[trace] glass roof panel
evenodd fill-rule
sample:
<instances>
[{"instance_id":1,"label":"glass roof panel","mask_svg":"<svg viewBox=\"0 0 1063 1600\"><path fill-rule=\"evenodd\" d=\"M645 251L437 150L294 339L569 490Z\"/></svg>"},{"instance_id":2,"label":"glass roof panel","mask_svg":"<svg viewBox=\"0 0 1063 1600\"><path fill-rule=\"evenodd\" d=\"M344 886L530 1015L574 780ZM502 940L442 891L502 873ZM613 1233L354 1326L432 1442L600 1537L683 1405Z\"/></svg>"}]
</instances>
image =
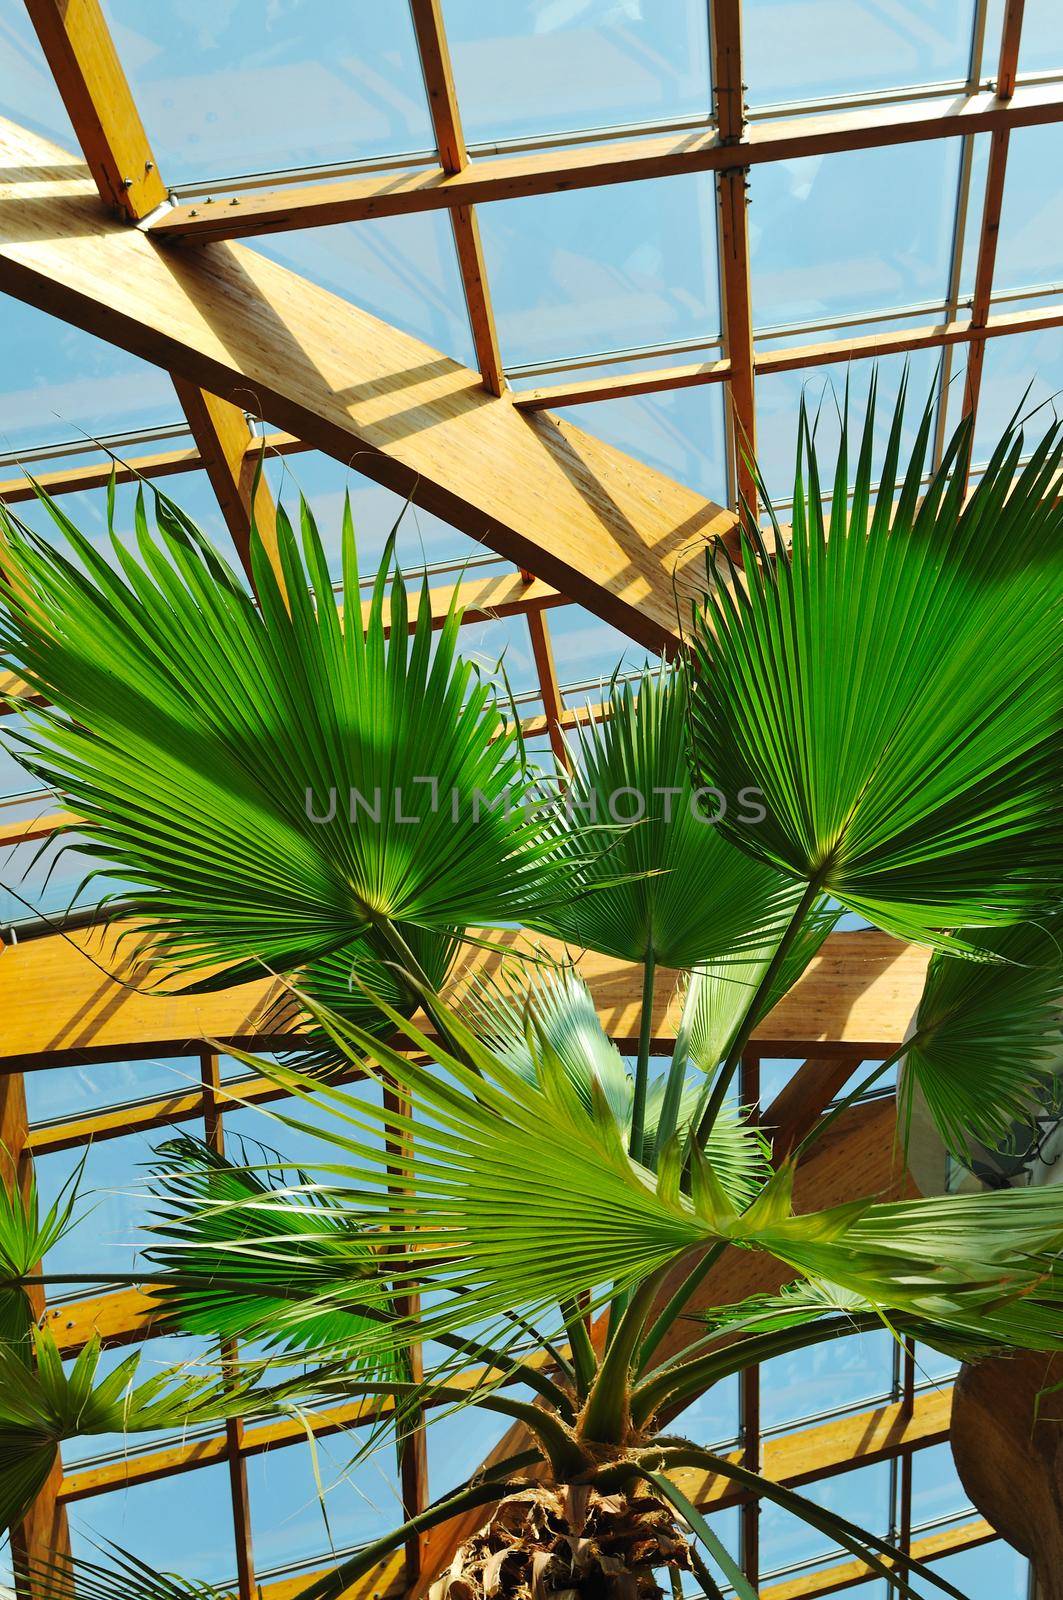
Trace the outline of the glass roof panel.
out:
<instances>
[{"instance_id":1,"label":"glass roof panel","mask_svg":"<svg viewBox=\"0 0 1063 1600\"><path fill-rule=\"evenodd\" d=\"M181 416L169 374L91 335L5 295L0 295L0 347L4 352L3 376L0 382L0 453L61 441L171 423Z\"/></svg>"},{"instance_id":2,"label":"glass roof panel","mask_svg":"<svg viewBox=\"0 0 1063 1600\"><path fill-rule=\"evenodd\" d=\"M1063 68L1063 10L1057 0L1026 0L1023 15L1019 62L1021 72L1057 71Z\"/></svg>"},{"instance_id":3,"label":"glass roof panel","mask_svg":"<svg viewBox=\"0 0 1063 1600\"><path fill-rule=\"evenodd\" d=\"M485 5L482 0L442 0L466 138L473 143L580 130L623 123L708 116L710 102L708 51L709 35L706 0L507 0L506 5Z\"/></svg>"},{"instance_id":4,"label":"glass roof panel","mask_svg":"<svg viewBox=\"0 0 1063 1600\"><path fill-rule=\"evenodd\" d=\"M974 438L974 461L987 461L992 447L1018 407L1028 419L1025 428L1028 446L1036 442L1058 413L1058 396L1063 386L1063 327L1039 332L991 339L987 342Z\"/></svg>"},{"instance_id":5,"label":"glass roof panel","mask_svg":"<svg viewBox=\"0 0 1063 1600\"><path fill-rule=\"evenodd\" d=\"M587 431L717 501L727 501L726 461L722 385L715 384L697 388L661 392L565 408L558 413Z\"/></svg>"},{"instance_id":6,"label":"glass roof panel","mask_svg":"<svg viewBox=\"0 0 1063 1600\"><path fill-rule=\"evenodd\" d=\"M890 1462L884 1462L844 1472L822 1481L802 1486L801 1494L815 1504L881 1536L889 1534L891 1494ZM768 1575L798 1564L811 1566L839 1551L829 1535L814 1528L772 1502L762 1501L759 1520L761 1572Z\"/></svg>"},{"instance_id":7,"label":"glass roof panel","mask_svg":"<svg viewBox=\"0 0 1063 1600\"><path fill-rule=\"evenodd\" d=\"M473 349L449 218L441 211L277 234L256 240L253 247L336 294L426 342L466 365L474 364Z\"/></svg>"},{"instance_id":8,"label":"glass roof panel","mask_svg":"<svg viewBox=\"0 0 1063 1600\"><path fill-rule=\"evenodd\" d=\"M720 330L714 184L711 175L688 175L659 181L607 186L481 206L478 214L503 358L507 367L682 339L712 339Z\"/></svg>"},{"instance_id":9,"label":"glass roof panel","mask_svg":"<svg viewBox=\"0 0 1063 1600\"><path fill-rule=\"evenodd\" d=\"M341 577L341 533L345 493L350 495L361 577L373 578L389 535L397 522L396 553L404 570L411 571L436 563L479 562L490 550L436 516L403 500L400 495L366 478L342 462L313 450L267 460L266 475L275 498L284 504L294 524L300 491L307 498L315 517L333 578ZM461 581L461 570L432 580L441 584ZM498 557L483 575L508 569L508 564ZM479 574L479 564L467 572L469 577ZM173 489L173 497L182 504L180 490Z\"/></svg>"},{"instance_id":10,"label":"glass roof panel","mask_svg":"<svg viewBox=\"0 0 1063 1600\"><path fill-rule=\"evenodd\" d=\"M972 1600L1001 1600L1005 1596L1023 1600L1030 1592L1030 1569L1027 1559L1003 1540L998 1539L974 1549L962 1551L935 1562L934 1569L943 1579L953 1584Z\"/></svg>"},{"instance_id":11,"label":"glass roof panel","mask_svg":"<svg viewBox=\"0 0 1063 1600\"><path fill-rule=\"evenodd\" d=\"M1063 283L1063 124L1016 129L1010 136L994 277L994 291Z\"/></svg>"},{"instance_id":12,"label":"glass roof panel","mask_svg":"<svg viewBox=\"0 0 1063 1600\"><path fill-rule=\"evenodd\" d=\"M744 72L750 106L844 95L861 95L880 90L967 78L972 33L973 0L924 0L918 5L885 6L874 0L742 0Z\"/></svg>"},{"instance_id":13,"label":"glass roof panel","mask_svg":"<svg viewBox=\"0 0 1063 1600\"><path fill-rule=\"evenodd\" d=\"M0 114L35 131L73 151L77 146L66 112L22 0L0 0Z\"/></svg>"},{"instance_id":14,"label":"glass roof panel","mask_svg":"<svg viewBox=\"0 0 1063 1600\"><path fill-rule=\"evenodd\" d=\"M188 1579L218 1582L227 1580L236 1569L235 1547L228 1465L220 1463L74 1502L68 1509L72 1551L76 1558L98 1563L107 1559L101 1555L101 1543L107 1540L145 1561L158 1571L179 1572Z\"/></svg>"},{"instance_id":15,"label":"glass roof panel","mask_svg":"<svg viewBox=\"0 0 1063 1600\"><path fill-rule=\"evenodd\" d=\"M901 381L907 369L909 380L902 452L913 445L922 410L934 386L939 360L938 351L928 350L826 367L760 375L756 383L758 456L769 492L779 509L789 506L793 490L799 409L803 395L811 422L817 419L816 442L821 475L826 471L829 488L839 434L839 419L848 382L850 429L860 428L872 376L877 370L876 466L881 459ZM855 471L856 449L850 452L851 474Z\"/></svg>"},{"instance_id":16,"label":"glass roof panel","mask_svg":"<svg viewBox=\"0 0 1063 1600\"><path fill-rule=\"evenodd\" d=\"M143 0L105 0L104 8L163 177L168 184L317 165L398 152L429 150L434 144L408 7L398 3L325 6L306 0L273 0L265 8L256 0L172 0L169 5L144 7Z\"/></svg>"},{"instance_id":17,"label":"glass roof panel","mask_svg":"<svg viewBox=\"0 0 1063 1600\"><path fill-rule=\"evenodd\" d=\"M938 140L925 145L906 145L764 164L751 170L749 224L754 321L757 329L798 321L898 308L926 301L943 302L947 291L958 175L959 140Z\"/></svg>"},{"instance_id":18,"label":"glass roof panel","mask_svg":"<svg viewBox=\"0 0 1063 1600\"><path fill-rule=\"evenodd\" d=\"M353 1467L349 1465L357 1440L342 1433L316 1440L313 1447L304 1442L251 1455L245 1460L257 1575L305 1563L318 1556L324 1566L330 1565L330 1542L339 1551L367 1542L401 1520L402 1506L392 1441L387 1440L366 1460Z\"/></svg>"}]
</instances>

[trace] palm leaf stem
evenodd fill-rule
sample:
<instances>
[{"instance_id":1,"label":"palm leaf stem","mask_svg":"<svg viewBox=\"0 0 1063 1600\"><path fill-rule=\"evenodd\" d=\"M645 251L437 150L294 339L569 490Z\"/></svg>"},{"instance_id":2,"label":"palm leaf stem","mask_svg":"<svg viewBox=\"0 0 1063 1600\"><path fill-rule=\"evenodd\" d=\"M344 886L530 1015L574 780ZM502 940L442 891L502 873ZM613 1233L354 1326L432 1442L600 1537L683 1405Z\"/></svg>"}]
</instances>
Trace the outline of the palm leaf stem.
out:
<instances>
[{"instance_id":1,"label":"palm leaf stem","mask_svg":"<svg viewBox=\"0 0 1063 1600\"><path fill-rule=\"evenodd\" d=\"M628 1397L632 1365L647 1317L659 1292L666 1268L660 1268L643 1279L633 1291L629 1301L611 1333L610 1340L594 1381L580 1423L580 1435L599 1443L616 1444L622 1443L628 1422Z\"/></svg>"},{"instance_id":2,"label":"palm leaf stem","mask_svg":"<svg viewBox=\"0 0 1063 1600\"><path fill-rule=\"evenodd\" d=\"M759 1017L761 1008L772 989L785 960L821 892L823 883L829 871L829 863L824 863L811 878L755 990L723 1064L717 1074L709 1100L698 1124L694 1137L697 1144L703 1146L724 1102L727 1092Z\"/></svg>"},{"instance_id":3,"label":"palm leaf stem","mask_svg":"<svg viewBox=\"0 0 1063 1600\"><path fill-rule=\"evenodd\" d=\"M580 1306L576 1303L568 1302L560 1308L569 1340L579 1393L584 1396L588 1393L598 1368L598 1357L590 1337L585 1316Z\"/></svg>"},{"instance_id":4,"label":"palm leaf stem","mask_svg":"<svg viewBox=\"0 0 1063 1600\"><path fill-rule=\"evenodd\" d=\"M670 1467L692 1467L706 1469L732 1480L753 1495L768 1499L830 1537L870 1567L875 1574L886 1579L911 1600L924 1600L901 1574L908 1567L914 1568L919 1576L956 1600L970 1600L961 1591L925 1564L907 1555L892 1543L859 1527L801 1495L726 1458L693 1445L643 1451L644 1467L656 1472L666 1471ZM644 1476L643 1462L637 1460L608 1468L598 1475L595 1486L604 1489L623 1475L634 1470ZM880 1557L884 1555L890 1559L890 1567Z\"/></svg>"},{"instance_id":5,"label":"palm leaf stem","mask_svg":"<svg viewBox=\"0 0 1063 1600\"><path fill-rule=\"evenodd\" d=\"M641 1342L636 1370L640 1372L645 1369L651 1357L679 1317L684 1307L718 1261L727 1247L726 1241L719 1241L711 1246L673 1294L654 1321L649 1331Z\"/></svg>"},{"instance_id":6,"label":"palm leaf stem","mask_svg":"<svg viewBox=\"0 0 1063 1600\"><path fill-rule=\"evenodd\" d=\"M547 1410L525 1401L519 1401L488 1391L471 1396L469 1390L451 1385L378 1380L344 1382L343 1391L354 1396L388 1395L399 1398L422 1394L429 1387L432 1398L444 1404L469 1405L501 1414L523 1423L539 1442L559 1481L566 1481L586 1470L588 1462L583 1450L574 1443L572 1436L560 1421Z\"/></svg>"},{"instance_id":7,"label":"palm leaf stem","mask_svg":"<svg viewBox=\"0 0 1063 1600\"><path fill-rule=\"evenodd\" d=\"M643 970L639 1043L634 1084L629 1150L633 1160L643 1163L644 1158L644 1133L649 1074L649 1059L654 992L655 956L651 946L646 953Z\"/></svg>"},{"instance_id":8,"label":"palm leaf stem","mask_svg":"<svg viewBox=\"0 0 1063 1600\"><path fill-rule=\"evenodd\" d=\"M883 1074L906 1054L913 1040L907 1039L900 1044L825 1115L817 1121L796 1147L792 1155L794 1161L799 1160L813 1143L824 1134L837 1118L853 1105L881 1078Z\"/></svg>"}]
</instances>

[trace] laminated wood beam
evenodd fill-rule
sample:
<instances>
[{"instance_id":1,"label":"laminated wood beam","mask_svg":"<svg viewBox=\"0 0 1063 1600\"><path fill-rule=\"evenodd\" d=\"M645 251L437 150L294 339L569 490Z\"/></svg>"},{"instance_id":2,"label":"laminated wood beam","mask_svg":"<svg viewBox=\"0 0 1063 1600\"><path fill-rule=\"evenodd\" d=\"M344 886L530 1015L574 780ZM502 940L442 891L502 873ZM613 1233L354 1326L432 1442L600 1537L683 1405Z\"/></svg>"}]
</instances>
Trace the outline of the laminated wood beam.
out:
<instances>
[{"instance_id":1,"label":"laminated wood beam","mask_svg":"<svg viewBox=\"0 0 1063 1600\"><path fill-rule=\"evenodd\" d=\"M0 1072L82 1061L184 1054L203 1039L260 1050L292 1037L269 1022L269 1015L279 991L274 982L254 982L213 994L179 994L174 973L151 966L150 952L129 934L133 924L118 922L13 944L0 960L0 1010L7 1020L0 1042ZM871 930L830 935L800 980L754 1031L752 1045L762 1054L809 1055L856 1060L882 1056L900 1042L920 996L928 958L926 950ZM605 1030L624 1046L638 1041L641 987L637 968L591 952L582 965ZM674 1040L679 1014L678 975L661 970L652 1027L655 1048ZM494 970L503 959L529 947L516 932L489 933L490 949L467 947L462 971ZM566 951L557 941L543 940L534 944L563 960ZM56 995L65 997L57 1015Z\"/></svg>"},{"instance_id":2,"label":"laminated wood beam","mask_svg":"<svg viewBox=\"0 0 1063 1600\"><path fill-rule=\"evenodd\" d=\"M27 0L28 10L102 200L128 222L141 222L166 199L166 190L98 0ZM252 482L245 458L249 430L240 408L194 385L175 379L178 394L231 536L245 566L252 512ZM254 515L267 548L275 540L274 509L268 487L261 481L254 493Z\"/></svg>"},{"instance_id":3,"label":"laminated wood beam","mask_svg":"<svg viewBox=\"0 0 1063 1600\"><path fill-rule=\"evenodd\" d=\"M402 494L572 597L651 649L676 649L687 602L704 586L706 543L734 531L732 513L616 449L547 414L524 416L507 396L489 396L476 373L263 256L235 243L179 252L105 215L90 179L65 152L11 123L0 123L0 288L149 360L285 429Z\"/></svg>"},{"instance_id":4,"label":"laminated wood beam","mask_svg":"<svg viewBox=\"0 0 1063 1600\"><path fill-rule=\"evenodd\" d=\"M151 228L158 236L198 242L320 226L697 172L710 171L1029 126L1058 121L1063 114L1063 85L1037 82L1022 85L1008 101L991 92L929 95L923 100L755 122L738 143L725 144L713 128L642 136L480 159L451 175L441 165L304 184L236 196L234 204L181 203L158 215Z\"/></svg>"}]
</instances>

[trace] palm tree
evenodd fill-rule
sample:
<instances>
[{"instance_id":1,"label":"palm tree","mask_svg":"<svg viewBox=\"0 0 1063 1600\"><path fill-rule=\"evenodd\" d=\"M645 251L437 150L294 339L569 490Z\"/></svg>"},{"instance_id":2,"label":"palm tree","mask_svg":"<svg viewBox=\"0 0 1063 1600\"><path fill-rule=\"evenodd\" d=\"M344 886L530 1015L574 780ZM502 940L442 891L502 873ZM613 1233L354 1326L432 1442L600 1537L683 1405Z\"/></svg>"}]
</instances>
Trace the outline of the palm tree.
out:
<instances>
[{"instance_id":1,"label":"palm tree","mask_svg":"<svg viewBox=\"0 0 1063 1600\"><path fill-rule=\"evenodd\" d=\"M794 1169L813 1141L903 1055L902 1116L918 1091L949 1150L960 1157L1004 1134L1052 1071L1063 991L1063 726L1061 428L1052 427L1024 463L1022 430L1010 426L966 501L966 424L925 486L929 405L902 473L903 393L873 491L874 392L849 486L849 429L825 497L812 429L803 415L791 529L768 548L747 516L739 568L714 550L684 660L647 672L577 738L570 776L544 783L525 758L515 720L458 657L456 613L434 640L427 593L411 620L401 579L380 570L365 618L340 616L311 514L301 506L301 538L279 517L279 571L254 547L255 597L168 500L138 501L138 550L105 562L46 498L67 548L52 547L6 514L4 663L51 708L26 710L25 763L79 812L80 847L129 882L128 904L177 969L206 986L267 970L286 974L307 1027L288 1060L253 1063L291 1097L272 1125L318 1137L314 1167L224 1158L186 1137L157 1152L151 1276L169 1325L226 1340L254 1339L274 1354L190 1386L185 1373L134 1387L134 1360L98 1385L93 1346L66 1376L46 1333L29 1338L25 1288L47 1242L69 1224L70 1197L41 1221L32 1192L0 1214L6 1310L0 1371L0 1518L21 1516L69 1433L124 1426L159 1427L159 1416L255 1414L359 1398L374 1418L366 1448L406 1437L428 1406L485 1411L520 1427L503 1459L308 1585L304 1600L330 1600L410 1536L477 1507L489 1518L436 1583L436 1595L657 1595L663 1574L691 1571L707 1596L755 1591L683 1487L690 1469L718 1474L801 1517L885 1576L896 1553L888 1542L670 1429L688 1401L765 1358L877 1326L973 1361L990 1352L1063 1348L1063 1188L1027 1188L794 1211ZM757 1021L793 985L843 910L935 950L914 1033L784 1157L736 1101L735 1071ZM575 961L550 963L535 934L634 963L642 970L641 1039L632 1072L606 1035ZM793 1279L781 1292L717 1306L701 1291L729 1245L773 1258ZM160 1600L205 1593L117 1552L109 1566L80 1565L81 1594ZM526 928L525 958L488 980L462 960L485 924ZM671 1059L653 1072L652 1006L672 970L681 969L682 1015ZM949 1582L910 1560L890 1580L905 1595L913 1574L956 1596ZM57 1597L73 1595L78 1569L62 1562L41 1577ZM360 593L349 512L344 523L345 596Z\"/></svg>"}]
</instances>

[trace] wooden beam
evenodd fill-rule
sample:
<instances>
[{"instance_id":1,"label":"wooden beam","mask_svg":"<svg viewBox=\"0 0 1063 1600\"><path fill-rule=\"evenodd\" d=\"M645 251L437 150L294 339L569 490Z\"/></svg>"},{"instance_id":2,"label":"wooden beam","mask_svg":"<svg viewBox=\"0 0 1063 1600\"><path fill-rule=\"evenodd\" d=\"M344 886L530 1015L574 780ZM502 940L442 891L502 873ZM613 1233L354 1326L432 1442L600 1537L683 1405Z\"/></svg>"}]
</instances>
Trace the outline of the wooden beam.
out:
<instances>
[{"instance_id":1,"label":"wooden beam","mask_svg":"<svg viewBox=\"0 0 1063 1600\"><path fill-rule=\"evenodd\" d=\"M469 165L440 0L409 0L441 168L451 176ZM457 206L449 212L476 355L485 387L492 395L502 395L505 383L477 217L473 206Z\"/></svg>"},{"instance_id":2,"label":"wooden beam","mask_svg":"<svg viewBox=\"0 0 1063 1600\"><path fill-rule=\"evenodd\" d=\"M16 1571L16 1593L20 1600L46 1600L43 1585L33 1578L17 1575L19 1566L41 1564L70 1551L69 1534L65 1508L61 1501L62 1466L58 1456L29 1511L21 1523L9 1530L11 1554ZM21 1074L12 1074L0 1080L0 1182L10 1189L16 1186L25 1193L32 1174L32 1160L28 1148L28 1121L24 1082ZM44 1289L35 1286L27 1292L32 1315L39 1319L45 1315Z\"/></svg>"},{"instance_id":3,"label":"wooden beam","mask_svg":"<svg viewBox=\"0 0 1063 1600\"><path fill-rule=\"evenodd\" d=\"M263 1050L292 1037L268 1019L280 989L274 982L253 982L212 994L179 993L180 977L151 963L150 950L135 939L135 924L117 921L10 945L0 961L0 1011L6 1019L0 1042L0 1072L90 1060L101 1061L185 1054L204 1039ZM826 1056L849 1059L874 1059L898 1045L920 998L928 957L926 950L871 930L830 935L797 984L754 1031L753 1045L761 1054ZM636 1043L639 1032L640 988L638 968L589 952L581 965L606 1031L625 1047ZM490 948L466 947L461 970L465 982L532 945L514 930L487 933ZM660 970L652 1027L655 1047L674 1041L680 1009L676 974ZM544 938L533 945L562 961L565 947ZM57 1015L55 996L63 995L63 1010Z\"/></svg>"},{"instance_id":4,"label":"wooden beam","mask_svg":"<svg viewBox=\"0 0 1063 1600\"><path fill-rule=\"evenodd\" d=\"M276 559L276 509L264 472L264 441L256 450L254 435L241 408L175 375L174 387L193 434L200 457L243 568L250 579L250 536L253 521L268 553Z\"/></svg>"},{"instance_id":5,"label":"wooden beam","mask_svg":"<svg viewBox=\"0 0 1063 1600\"><path fill-rule=\"evenodd\" d=\"M447 174L440 165L398 172L391 170L363 178L331 180L232 197L232 204L182 203L159 215L151 227L156 236L197 242L242 237L641 180L945 138L1054 122L1063 114L1063 89L1058 83L1031 83L1019 87L1009 102L989 92L931 95L921 101L762 121L752 124L739 144L725 145L713 129L649 135L474 161L457 173Z\"/></svg>"},{"instance_id":6,"label":"wooden beam","mask_svg":"<svg viewBox=\"0 0 1063 1600\"><path fill-rule=\"evenodd\" d=\"M103 202L116 208L127 221L141 221L166 198L166 191L98 0L27 0L28 9ZM249 430L240 408L176 377L177 393L241 560L248 567L252 472L246 460ZM263 480L254 495L254 516L267 547L275 542L274 509L268 487Z\"/></svg>"},{"instance_id":7,"label":"wooden beam","mask_svg":"<svg viewBox=\"0 0 1063 1600\"><path fill-rule=\"evenodd\" d=\"M1002 127L993 131L990 143L971 314L972 337L969 349L962 414L973 417L977 410L986 345L983 331L989 321L1010 136L1010 128ZM1025 0L1008 0L1004 14L997 78L997 96L1004 104L1013 99Z\"/></svg>"},{"instance_id":8,"label":"wooden beam","mask_svg":"<svg viewBox=\"0 0 1063 1600\"><path fill-rule=\"evenodd\" d=\"M155 452L118 462L107 459L82 466L52 469L32 475L41 488L53 496L106 487L113 472L117 483L122 484L142 478L152 480L204 468L205 462L197 447L167 452ZM249 453L255 461L263 444L268 459L300 452L310 447L287 432L275 431L250 439ZM35 491L28 472L23 472L19 477L0 480L0 500L10 504L34 500Z\"/></svg>"},{"instance_id":9,"label":"wooden beam","mask_svg":"<svg viewBox=\"0 0 1063 1600\"><path fill-rule=\"evenodd\" d=\"M98 0L26 0L27 10L102 199L126 220L136 221L148 215L167 198L167 191L158 171Z\"/></svg>"},{"instance_id":10,"label":"wooden beam","mask_svg":"<svg viewBox=\"0 0 1063 1600\"><path fill-rule=\"evenodd\" d=\"M760 1590L761 1600L814 1600L843 1591L847 1593L852 1586L873 1580L876 1574L861 1561L853 1560L784 1580ZM985 1520L978 1520L951 1525L913 1541L911 1554L924 1561L931 1561L988 1543L1000 1537ZM892 1567L891 1558L884 1558L884 1565Z\"/></svg>"},{"instance_id":11,"label":"wooden beam","mask_svg":"<svg viewBox=\"0 0 1063 1600\"><path fill-rule=\"evenodd\" d=\"M978 342L991 338L1034 332L1063 325L1063 299L1058 306L989 315L980 329L966 318L839 339L756 351L752 362L756 376L812 368L828 364L878 358L892 354ZM731 375L731 361L724 359L708 362L679 364L597 379L564 383L515 392L514 403L527 412L727 381Z\"/></svg>"},{"instance_id":12,"label":"wooden beam","mask_svg":"<svg viewBox=\"0 0 1063 1600\"><path fill-rule=\"evenodd\" d=\"M732 479L736 507L744 503L756 514L756 484L750 458L755 458L756 438L753 331L749 249L747 168L736 166L723 169L717 175L720 285L724 355L730 363L727 418ZM736 147L742 143L746 127L742 50L741 0L711 0L711 35L717 131L721 147Z\"/></svg>"},{"instance_id":13,"label":"wooden beam","mask_svg":"<svg viewBox=\"0 0 1063 1600\"><path fill-rule=\"evenodd\" d=\"M221 398L249 403L273 424L348 463L357 454L359 470L425 506L654 649L677 648L679 612L703 585L705 541L734 529L732 514L633 458L548 415L522 416L509 398L488 396L476 374L263 256L237 245L219 244L194 252L177 252L100 214L92 186L56 147L7 122L0 125L0 288L167 368Z\"/></svg>"}]
</instances>

